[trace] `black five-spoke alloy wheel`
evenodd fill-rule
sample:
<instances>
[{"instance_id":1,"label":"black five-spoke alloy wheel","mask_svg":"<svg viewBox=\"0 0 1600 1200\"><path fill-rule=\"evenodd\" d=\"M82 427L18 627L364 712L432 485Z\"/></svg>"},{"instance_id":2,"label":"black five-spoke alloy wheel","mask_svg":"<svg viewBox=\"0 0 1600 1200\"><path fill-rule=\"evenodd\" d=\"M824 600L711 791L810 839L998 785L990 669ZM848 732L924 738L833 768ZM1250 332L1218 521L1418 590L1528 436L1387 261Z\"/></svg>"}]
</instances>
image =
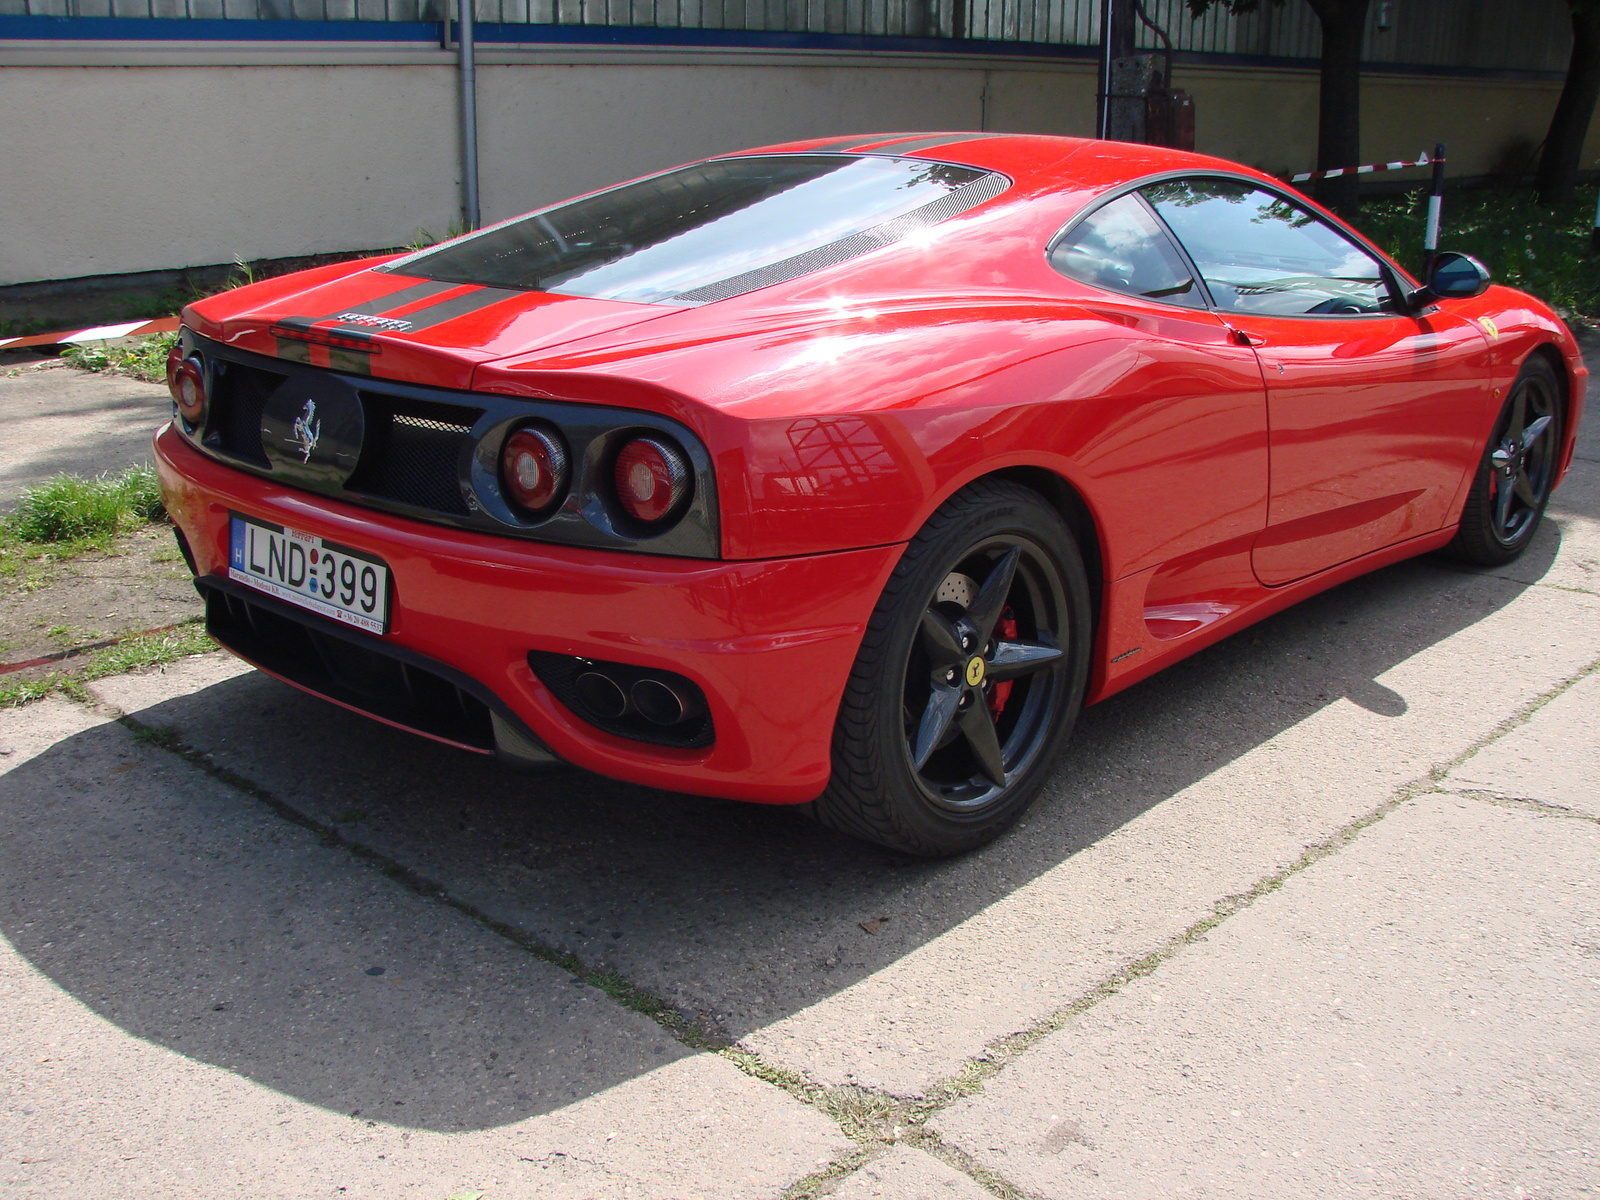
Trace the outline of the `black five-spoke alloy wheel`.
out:
<instances>
[{"instance_id":1,"label":"black five-spoke alloy wheel","mask_svg":"<svg viewBox=\"0 0 1600 1200\"><path fill-rule=\"evenodd\" d=\"M1524 364L1499 415L1465 504L1457 534L1446 550L1456 558L1482 565L1499 565L1513 560L1527 547L1537 529L1554 485L1562 440L1563 393L1559 377L1546 358L1537 355Z\"/></svg>"},{"instance_id":2,"label":"black five-spoke alloy wheel","mask_svg":"<svg viewBox=\"0 0 1600 1200\"><path fill-rule=\"evenodd\" d=\"M953 496L909 545L872 617L838 716L830 787L811 809L826 825L920 856L957 853L988 841L1010 824L1034 798L1063 746L1082 701L1091 641L1087 582L1075 540L1057 512L1036 493L1008 481L982 481Z\"/></svg>"}]
</instances>

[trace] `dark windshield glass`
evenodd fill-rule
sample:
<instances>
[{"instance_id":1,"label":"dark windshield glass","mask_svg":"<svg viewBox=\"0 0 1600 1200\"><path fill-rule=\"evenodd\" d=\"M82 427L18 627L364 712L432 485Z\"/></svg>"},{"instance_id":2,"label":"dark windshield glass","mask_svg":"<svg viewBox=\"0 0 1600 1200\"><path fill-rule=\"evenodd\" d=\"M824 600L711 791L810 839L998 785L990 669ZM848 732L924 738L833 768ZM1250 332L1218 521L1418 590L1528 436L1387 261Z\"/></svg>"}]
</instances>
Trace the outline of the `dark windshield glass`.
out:
<instances>
[{"instance_id":1,"label":"dark windshield glass","mask_svg":"<svg viewBox=\"0 0 1600 1200\"><path fill-rule=\"evenodd\" d=\"M792 272L766 272L749 286L762 286L873 249L966 206L936 203L990 173L970 168L911 159L822 155L740 157L701 163L526 216L389 265L386 269L411 276L597 298L645 302L717 298L693 295L697 290L806 255ZM805 253L852 239L836 256ZM892 221L897 223L879 237L851 238Z\"/></svg>"}]
</instances>

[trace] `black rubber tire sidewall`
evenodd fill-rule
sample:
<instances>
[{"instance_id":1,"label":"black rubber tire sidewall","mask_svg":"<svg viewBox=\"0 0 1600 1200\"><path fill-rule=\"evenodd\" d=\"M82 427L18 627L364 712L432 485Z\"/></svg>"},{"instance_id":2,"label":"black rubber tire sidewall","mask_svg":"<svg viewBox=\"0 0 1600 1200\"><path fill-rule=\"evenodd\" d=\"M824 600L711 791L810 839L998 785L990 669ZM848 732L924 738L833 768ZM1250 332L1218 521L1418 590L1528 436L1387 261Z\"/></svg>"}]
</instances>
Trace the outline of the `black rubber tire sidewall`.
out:
<instances>
[{"instance_id":1,"label":"black rubber tire sidewall","mask_svg":"<svg viewBox=\"0 0 1600 1200\"><path fill-rule=\"evenodd\" d=\"M1094 634L1088 583L1077 542L1059 514L1038 493L1008 480L976 482L946 501L908 546L874 610L841 702L832 746L832 773L827 790L810 806L812 815L831 828L911 854L932 857L957 854L985 844L1011 825L1036 797L1066 745L1086 688ZM937 585L970 549L995 536L1019 536L1046 554L1060 581L1065 607L1061 620L1067 654L1066 681L1055 719L1037 755L1001 797L975 814L954 814L932 805L914 779L905 749L901 709L905 663L924 608Z\"/></svg>"},{"instance_id":2,"label":"black rubber tire sidewall","mask_svg":"<svg viewBox=\"0 0 1600 1200\"><path fill-rule=\"evenodd\" d=\"M1512 562L1522 554L1536 535L1553 487L1545 494L1525 532L1509 545L1501 541L1494 531L1491 490L1492 456L1498 433L1503 427L1517 391L1530 375L1544 375L1555 398L1553 428L1545 435L1552 438L1557 460L1552 466L1552 472L1558 468L1561 441L1565 433L1565 409L1566 391L1559 373L1543 354L1536 354L1525 362L1508 392L1483 451L1463 508L1456 535L1441 553L1455 560L1481 566L1498 566Z\"/></svg>"}]
</instances>

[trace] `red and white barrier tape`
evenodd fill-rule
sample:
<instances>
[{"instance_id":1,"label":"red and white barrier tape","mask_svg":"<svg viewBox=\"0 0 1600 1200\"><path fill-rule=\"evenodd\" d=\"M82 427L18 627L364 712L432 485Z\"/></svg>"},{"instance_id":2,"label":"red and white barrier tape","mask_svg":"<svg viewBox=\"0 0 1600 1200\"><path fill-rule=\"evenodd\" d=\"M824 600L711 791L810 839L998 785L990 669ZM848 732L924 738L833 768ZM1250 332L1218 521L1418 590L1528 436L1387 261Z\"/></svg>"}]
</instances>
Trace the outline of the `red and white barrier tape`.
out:
<instances>
[{"instance_id":1,"label":"red and white barrier tape","mask_svg":"<svg viewBox=\"0 0 1600 1200\"><path fill-rule=\"evenodd\" d=\"M1314 180L1334 178L1342 176L1408 168L1429 166L1445 161L1441 158L1431 157L1424 151L1416 161L1400 161L1300 173L1288 177L1288 182L1297 183Z\"/></svg>"},{"instance_id":2,"label":"red and white barrier tape","mask_svg":"<svg viewBox=\"0 0 1600 1200\"><path fill-rule=\"evenodd\" d=\"M90 327L21 337L0 337L0 350L25 348L30 346L68 344L108 340L174 331L179 329L179 317L168 317L159 319Z\"/></svg>"}]
</instances>

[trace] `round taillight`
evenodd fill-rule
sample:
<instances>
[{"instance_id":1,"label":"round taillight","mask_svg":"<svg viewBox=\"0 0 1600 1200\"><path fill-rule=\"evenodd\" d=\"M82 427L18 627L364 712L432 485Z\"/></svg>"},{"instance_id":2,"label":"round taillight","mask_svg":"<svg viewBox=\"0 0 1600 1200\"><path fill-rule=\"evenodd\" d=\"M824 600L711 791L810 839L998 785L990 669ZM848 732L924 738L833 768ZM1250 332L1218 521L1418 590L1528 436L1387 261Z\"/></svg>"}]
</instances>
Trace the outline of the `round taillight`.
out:
<instances>
[{"instance_id":1,"label":"round taillight","mask_svg":"<svg viewBox=\"0 0 1600 1200\"><path fill-rule=\"evenodd\" d=\"M681 452L663 440L652 438L637 438L626 444L618 456L614 474L615 487L622 505L631 516L642 522L653 523L661 520L676 509L688 494L691 476L689 465Z\"/></svg>"},{"instance_id":2,"label":"round taillight","mask_svg":"<svg viewBox=\"0 0 1600 1200\"><path fill-rule=\"evenodd\" d=\"M560 497L565 487L567 475L567 454L560 438L554 432L532 427L523 427L512 432L506 440L501 454L502 477L508 496L519 507L532 513L540 513L551 507Z\"/></svg>"},{"instance_id":3,"label":"round taillight","mask_svg":"<svg viewBox=\"0 0 1600 1200\"><path fill-rule=\"evenodd\" d=\"M175 401L177 397L176 376L179 368L184 360L184 353L181 343L175 342L169 350L165 363L167 383Z\"/></svg>"},{"instance_id":4,"label":"round taillight","mask_svg":"<svg viewBox=\"0 0 1600 1200\"><path fill-rule=\"evenodd\" d=\"M176 347L169 354L167 363L169 390L181 416L191 426L198 426L203 422L207 400L203 370L198 356L183 357Z\"/></svg>"}]
</instances>

